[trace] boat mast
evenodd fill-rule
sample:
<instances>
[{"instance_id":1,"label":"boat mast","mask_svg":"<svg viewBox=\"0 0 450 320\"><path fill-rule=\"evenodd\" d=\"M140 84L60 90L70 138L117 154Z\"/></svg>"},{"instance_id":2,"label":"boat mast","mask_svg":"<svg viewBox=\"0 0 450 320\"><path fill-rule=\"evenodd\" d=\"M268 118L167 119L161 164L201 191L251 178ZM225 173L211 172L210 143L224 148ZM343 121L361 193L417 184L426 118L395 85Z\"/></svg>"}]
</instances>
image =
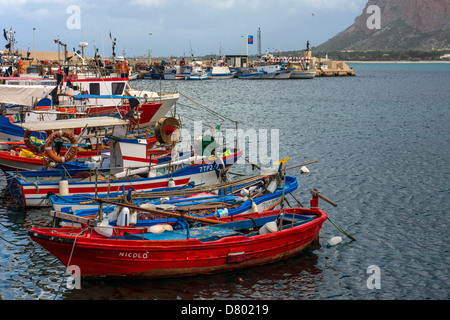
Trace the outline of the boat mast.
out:
<instances>
[{"instance_id":1,"label":"boat mast","mask_svg":"<svg viewBox=\"0 0 450 320\"><path fill-rule=\"evenodd\" d=\"M3 31L5 40L9 42L8 43L6 46L6 47L8 50L9 55L11 56L14 50L15 37L15 33L12 29L12 27L10 27L10 31L8 33L4 28Z\"/></svg>"}]
</instances>

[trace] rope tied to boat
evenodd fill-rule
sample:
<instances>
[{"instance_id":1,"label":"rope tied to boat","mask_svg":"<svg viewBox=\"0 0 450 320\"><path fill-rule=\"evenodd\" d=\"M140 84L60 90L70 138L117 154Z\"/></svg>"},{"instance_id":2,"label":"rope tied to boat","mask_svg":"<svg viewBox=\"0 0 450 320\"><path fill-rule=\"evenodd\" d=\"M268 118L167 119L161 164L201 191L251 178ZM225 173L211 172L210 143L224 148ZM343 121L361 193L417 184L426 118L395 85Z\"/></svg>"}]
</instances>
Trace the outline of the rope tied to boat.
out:
<instances>
[{"instance_id":1,"label":"rope tied to boat","mask_svg":"<svg viewBox=\"0 0 450 320\"><path fill-rule=\"evenodd\" d=\"M65 280L68 269L70 266L71 261L76 243L78 236L79 236L85 232L89 228L84 228L75 236L74 241L69 258L64 274L62 281L60 283L57 294L55 295L54 299L56 299L60 292L60 290L64 281Z\"/></svg>"}]
</instances>

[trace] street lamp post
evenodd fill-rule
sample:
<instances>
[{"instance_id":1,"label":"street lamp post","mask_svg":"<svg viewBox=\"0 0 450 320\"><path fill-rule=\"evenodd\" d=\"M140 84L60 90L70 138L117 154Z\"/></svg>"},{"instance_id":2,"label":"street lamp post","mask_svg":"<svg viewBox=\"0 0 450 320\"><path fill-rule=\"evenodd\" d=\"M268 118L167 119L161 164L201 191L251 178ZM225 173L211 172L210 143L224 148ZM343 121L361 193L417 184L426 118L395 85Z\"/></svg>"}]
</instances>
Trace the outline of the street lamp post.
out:
<instances>
[{"instance_id":1,"label":"street lamp post","mask_svg":"<svg viewBox=\"0 0 450 320\"><path fill-rule=\"evenodd\" d=\"M246 48L246 54L248 58L248 44L249 40L248 42L248 37L247 35Z\"/></svg>"},{"instance_id":2,"label":"street lamp post","mask_svg":"<svg viewBox=\"0 0 450 320\"><path fill-rule=\"evenodd\" d=\"M152 33L149 33L149 55L148 53L149 59L149 64L151 67L151 39Z\"/></svg>"},{"instance_id":3,"label":"street lamp post","mask_svg":"<svg viewBox=\"0 0 450 320\"><path fill-rule=\"evenodd\" d=\"M33 31L33 58L32 62L35 58L35 32L36 28L34 26Z\"/></svg>"}]
</instances>

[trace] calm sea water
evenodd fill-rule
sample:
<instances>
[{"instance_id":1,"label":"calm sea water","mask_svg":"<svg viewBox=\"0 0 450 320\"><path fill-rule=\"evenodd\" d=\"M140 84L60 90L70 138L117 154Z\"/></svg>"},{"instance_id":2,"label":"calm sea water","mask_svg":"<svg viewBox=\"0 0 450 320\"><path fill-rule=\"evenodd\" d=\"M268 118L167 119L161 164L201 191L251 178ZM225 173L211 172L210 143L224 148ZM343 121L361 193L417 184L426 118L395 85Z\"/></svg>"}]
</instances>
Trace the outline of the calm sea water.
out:
<instances>
[{"instance_id":1,"label":"calm sea water","mask_svg":"<svg viewBox=\"0 0 450 320\"><path fill-rule=\"evenodd\" d=\"M450 97L450 64L353 64L357 77L319 78L312 80L222 80L166 82L141 80L132 83L138 89L173 87L203 105L239 122L242 130L279 129L279 157L291 157L289 164L293 165L315 160L319 162L307 166L311 173L306 175L295 169L288 173L298 176L300 187L294 194L305 206L309 204L309 189L316 188L339 205L334 207L322 201L320 205L338 225L358 240L353 242L327 221L323 226L320 244L293 258L269 265L210 276L139 281L83 281L81 289L68 290L62 281L65 268L59 261L28 238L27 231L32 225L45 225L49 220L45 209L31 210L13 209L3 205L0 210L0 296L6 300L56 299L61 300L83 299L196 300L262 300L325 300L448 299L450 290L449 277L449 251L447 246L449 221ZM224 128L233 127L231 122L219 119L182 97L177 106L177 113L190 118L203 120L205 124L222 124ZM367 285L369 266L379 266L381 288L370 289ZM328 249L325 245L331 237L343 236L343 243ZM253 174L250 165L242 164L235 167L234 172ZM191 128L188 119L185 128ZM5 185L4 176L0 182Z\"/></svg>"}]
</instances>

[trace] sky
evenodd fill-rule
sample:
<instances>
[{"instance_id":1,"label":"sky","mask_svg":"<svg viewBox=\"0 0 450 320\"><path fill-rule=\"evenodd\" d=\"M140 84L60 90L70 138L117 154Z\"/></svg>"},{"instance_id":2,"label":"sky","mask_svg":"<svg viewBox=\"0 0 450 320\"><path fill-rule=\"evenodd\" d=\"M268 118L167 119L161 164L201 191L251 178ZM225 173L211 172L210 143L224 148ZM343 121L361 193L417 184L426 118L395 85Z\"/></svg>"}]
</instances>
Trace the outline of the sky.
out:
<instances>
[{"instance_id":1,"label":"sky","mask_svg":"<svg viewBox=\"0 0 450 320\"><path fill-rule=\"evenodd\" d=\"M86 0L0 0L0 30L13 28L16 33L16 48L21 50L54 51L58 51L58 47L53 40L58 39L67 44L68 52L73 52L73 48L79 49L79 42L88 42L85 55L94 56L94 43L100 55L110 58L112 51L112 44L109 35L116 39L116 54L130 57L148 55L150 47L152 57L190 56L192 51L194 56L201 56L211 54L246 54L248 35L254 36L254 43L247 46L249 55L257 54L257 29L261 30L261 53L280 51L304 50L308 40L312 48L326 41L353 24L355 19L363 10L367 0L112 0L108 1ZM0 49L6 44L6 40L1 36Z\"/></svg>"}]
</instances>

